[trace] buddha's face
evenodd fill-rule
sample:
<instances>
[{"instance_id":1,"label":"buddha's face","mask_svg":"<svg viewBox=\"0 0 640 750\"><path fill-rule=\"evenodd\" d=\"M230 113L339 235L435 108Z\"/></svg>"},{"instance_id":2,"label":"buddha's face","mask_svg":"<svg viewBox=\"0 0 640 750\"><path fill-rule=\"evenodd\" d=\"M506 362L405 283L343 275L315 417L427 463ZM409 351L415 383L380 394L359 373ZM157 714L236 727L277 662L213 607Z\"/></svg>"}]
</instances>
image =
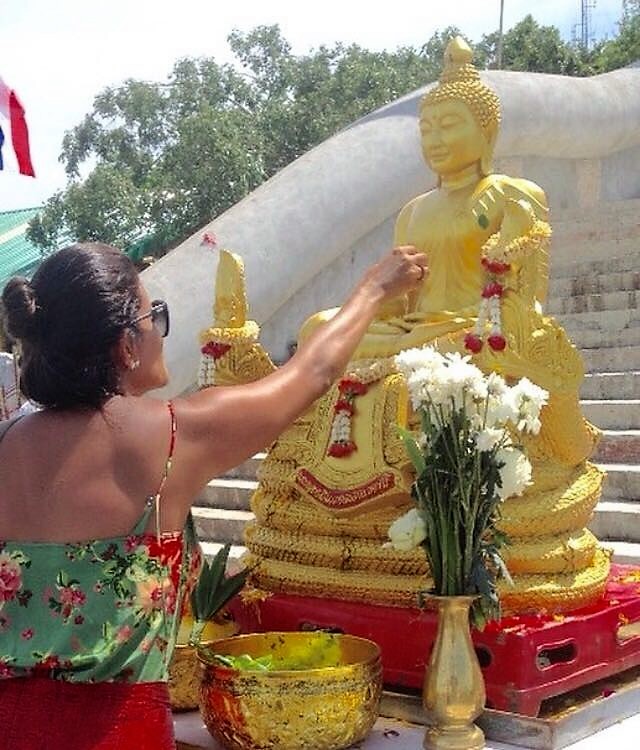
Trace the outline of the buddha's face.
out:
<instances>
[{"instance_id":1,"label":"buddha's face","mask_svg":"<svg viewBox=\"0 0 640 750\"><path fill-rule=\"evenodd\" d=\"M434 103L424 107L420 117L420 125L423 156L431 169L439 175L444 177L453 175L481 160L483 152L486 147L486 141L483 133L467 105L460 101L453 100Z\"/></svg>"}]
</instances>

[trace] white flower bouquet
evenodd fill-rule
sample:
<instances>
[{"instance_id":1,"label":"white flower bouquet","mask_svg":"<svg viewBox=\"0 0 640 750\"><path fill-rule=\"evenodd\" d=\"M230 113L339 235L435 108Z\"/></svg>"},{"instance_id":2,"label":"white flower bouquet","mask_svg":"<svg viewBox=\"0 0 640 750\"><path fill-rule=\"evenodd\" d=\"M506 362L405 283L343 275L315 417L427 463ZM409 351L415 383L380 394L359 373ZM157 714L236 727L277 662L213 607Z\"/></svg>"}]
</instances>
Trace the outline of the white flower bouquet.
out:
<instances>
[{"instance_id":1,"label":"white flower bouquet","mask_svg":"<svg viewBox=\"0 0 640 750\"><path fill-rule=\"evenodd\" d=\"M521 495L531 480L531 466L522 449L513 440L520 432L538 433L541 427L540 412L548 397L548 393L525 378L510 387L497 373L485 375L469 359L456 353L443 355L431 348L405 350L396 357L396 365L406 378L413 409L420 419L419 434L401 430L405 445L416 472L411 494L417 506L395 521L389 529L390 545L399 550L409 550L421 545L425 549L434 583L433 593L440 596L461 595L479 595L471 611L474 624L481 629L488 620L501 617L496 582L501 577L511 580L500 553L509 540L498 528L501 503L510 496Z\"/></svg>"}]
</instances>

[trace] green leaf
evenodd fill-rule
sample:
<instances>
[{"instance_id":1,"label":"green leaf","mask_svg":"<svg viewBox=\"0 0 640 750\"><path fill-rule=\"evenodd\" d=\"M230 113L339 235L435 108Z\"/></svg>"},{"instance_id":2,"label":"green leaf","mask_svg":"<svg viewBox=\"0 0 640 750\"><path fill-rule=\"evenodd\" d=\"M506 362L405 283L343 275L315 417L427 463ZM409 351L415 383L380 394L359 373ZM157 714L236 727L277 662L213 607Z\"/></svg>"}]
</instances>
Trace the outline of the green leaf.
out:
<instances>
[{"instance_id":1,"label":"green leaf","mask_svg":"<svg viewBox=\"0 0 640 750\"><path fill-rule=\"evenodd\" d=\"M424 456L413 434L409 431L402 427L398 426L398 431L408 455L419 477L426 469L426 464Z\"/></svg>"},{"instance_id":2,"label":"green leaf","mask_svg":"<svg viewBox=\"0 0 640 750\"><path fill-rule=\"evenodd\" d=\"M224 576L230 551L231 544L226 544L218 552L210 564L205 560L199 579L191 594L191 607L194 620L194 628L191 639L197 643L205 622L213 618L229 601L236 594L242 589L251 571L250 569L244 569L230 576Z\"/></svg>"}]
</instances>

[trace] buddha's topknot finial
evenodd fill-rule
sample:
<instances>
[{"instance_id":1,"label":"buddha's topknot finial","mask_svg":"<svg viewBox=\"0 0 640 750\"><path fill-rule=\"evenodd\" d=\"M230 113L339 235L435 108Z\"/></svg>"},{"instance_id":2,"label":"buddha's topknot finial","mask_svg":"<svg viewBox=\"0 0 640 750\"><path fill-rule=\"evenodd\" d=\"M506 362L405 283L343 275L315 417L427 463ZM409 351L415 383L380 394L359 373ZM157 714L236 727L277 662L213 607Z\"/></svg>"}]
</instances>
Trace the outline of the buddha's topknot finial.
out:
<instances>
[{"instance_id":1,"label":"buddha's topknot finial","mask_svg":"<svg viewBox=\"0 0 640 750\"><path fill-rule=\"evenodd\" d=\"M462 37L457 36L448 43L444 53L443 70L440 79L440 83L446 83L451 81L474 80L479 80L479 75L472 63L473 53L470 47Z\"/></svg>"},{"instance_id":2,"label":"buddha's topknot finial","mask_svg":"<svg viewBox=\"0 0 640 750\"><path fill-rule=\"evenodd\" d=\"M500 105L499 100L495 92L483 83L476 67L472 64L473 52L465 40L458 36L453 39L448 43L444 53L443 70L438 84L426 94L422 101L421 110L428 105L449 100L459 100L467 104L481 127L485 132L498 126L500 119Z\"/></svg>"}]
</instances>

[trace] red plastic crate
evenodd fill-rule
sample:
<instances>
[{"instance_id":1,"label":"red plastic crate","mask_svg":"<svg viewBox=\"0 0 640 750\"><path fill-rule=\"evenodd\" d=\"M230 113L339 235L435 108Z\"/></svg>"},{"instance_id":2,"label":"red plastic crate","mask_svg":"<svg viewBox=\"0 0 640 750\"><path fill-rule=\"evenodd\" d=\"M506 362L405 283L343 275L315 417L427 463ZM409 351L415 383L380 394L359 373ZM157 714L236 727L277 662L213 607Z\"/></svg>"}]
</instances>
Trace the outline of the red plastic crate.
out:
<instances>
[{"instance_id":1,"label":"red plastic crate","mask_svg":"<svg viewBox=\"0 0 640 750\"><path fill-rule=\"evenodd\" d=\"M473 639L484 674L489 707L531 716L537 715L542 700L573 690L640 664L640 627L625 635L625 626L640 622L640 568L613 565L605 595L597 605L561 616L544 614L508 617L486 628L484 632L473 632ZM275 594L260 602L244 603L236 598L232 610L242 632L271 631L277 630L290 631L323 628L372 639L381 646L385 685L390 688L421 689L426 664L435 637L436 619L434 612L386 607L319 598Z\"/></svg>"}]
</instances>

